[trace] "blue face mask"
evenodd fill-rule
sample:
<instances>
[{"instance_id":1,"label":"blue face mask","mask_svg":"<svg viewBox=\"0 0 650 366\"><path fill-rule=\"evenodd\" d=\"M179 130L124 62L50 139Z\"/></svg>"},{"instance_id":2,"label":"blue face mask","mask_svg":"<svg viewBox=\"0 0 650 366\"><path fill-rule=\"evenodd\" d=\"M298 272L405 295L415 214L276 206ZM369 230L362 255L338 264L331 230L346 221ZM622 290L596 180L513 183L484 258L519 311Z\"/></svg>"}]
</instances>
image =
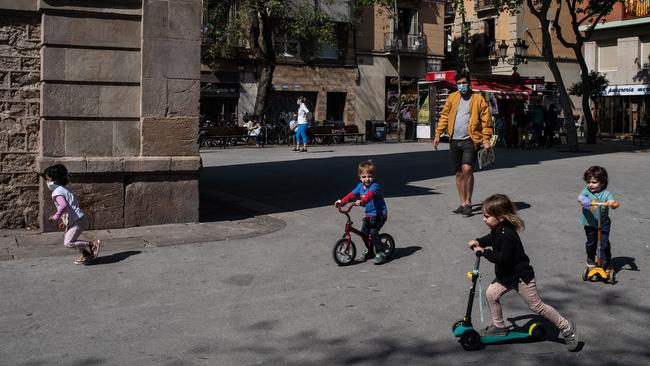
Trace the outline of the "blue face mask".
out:
<instances>
[{"instance_id":1,"label":"blue face mask","mask_svg":"<svg viewBox=\"0 0 650 366\"><path fill-rule=\"evenodd\" d=\"M469 89L469 88L468 84L459 84L461 85L457 85L458 89L458 91L462 94L466 93Z\"/></svg>"}]
</instances>

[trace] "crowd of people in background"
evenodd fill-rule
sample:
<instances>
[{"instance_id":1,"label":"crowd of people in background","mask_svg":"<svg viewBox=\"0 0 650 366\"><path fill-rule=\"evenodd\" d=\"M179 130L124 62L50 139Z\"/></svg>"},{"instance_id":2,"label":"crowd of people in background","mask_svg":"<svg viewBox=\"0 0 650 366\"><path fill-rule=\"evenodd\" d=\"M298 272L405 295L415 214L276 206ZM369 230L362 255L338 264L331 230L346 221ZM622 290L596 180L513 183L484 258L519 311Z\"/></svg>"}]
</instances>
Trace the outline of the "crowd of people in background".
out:
<instances>
[{"instance_id":1,"label":"crowd of people in background","mask_svg":"<svg viewBox=\"0 0 650 366\"><path fill-rule=\"evenodd\" d=\"M526 107L522 100L509 105L507 112L502 115L493 115L495 134L499 137L498 142L499 145L511 148L540 148L545 147L550 148L555 143L559 133L563 131L564 127L558 117L559 111L558 107L552 103L545 107L541 101L536 101L531 103Z\"/></svg>"}]
</instances>

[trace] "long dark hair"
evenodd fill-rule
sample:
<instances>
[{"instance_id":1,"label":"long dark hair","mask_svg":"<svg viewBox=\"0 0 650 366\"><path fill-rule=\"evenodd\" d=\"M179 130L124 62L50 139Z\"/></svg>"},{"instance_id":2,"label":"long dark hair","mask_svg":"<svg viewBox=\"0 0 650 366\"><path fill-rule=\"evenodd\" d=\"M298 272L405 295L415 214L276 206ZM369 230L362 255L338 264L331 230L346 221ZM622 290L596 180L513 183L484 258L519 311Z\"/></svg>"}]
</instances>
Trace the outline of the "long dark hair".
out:
<instances>
[{"instance_id":1,"label":"long dark hair","mask_svg":"<svg viewBox=\"0 0 650 366\"><path fill-rule=\"evenodd\" d=\"M44 178L49 178L53 180L56 184L64 186L70 183L70 177L67 170L65 166L61 164L55 164L45 169L41 176Z\"/></svg>"}]
</instances>

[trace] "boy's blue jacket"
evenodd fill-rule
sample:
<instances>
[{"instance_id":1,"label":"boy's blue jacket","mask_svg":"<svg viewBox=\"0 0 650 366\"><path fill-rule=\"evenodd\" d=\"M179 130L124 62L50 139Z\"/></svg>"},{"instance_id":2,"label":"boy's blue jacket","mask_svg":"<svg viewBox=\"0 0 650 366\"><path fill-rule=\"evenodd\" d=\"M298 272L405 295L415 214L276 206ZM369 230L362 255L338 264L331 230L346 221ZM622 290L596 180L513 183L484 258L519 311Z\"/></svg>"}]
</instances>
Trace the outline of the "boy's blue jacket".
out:
<instances>
[{"instance_id":1,"label":"boy's blue jacket","mask_svg":"<svg viewBox=\"0 0 650 366\"><path fill-rule=\"evenodd\" d=\"M387 215L387 207L382 193L378 184L374 183L367 188L360 182L352 191L340 201L344 204L353 200L360 199L365 207L366 216Z\"/></svg>"}]
</instances>

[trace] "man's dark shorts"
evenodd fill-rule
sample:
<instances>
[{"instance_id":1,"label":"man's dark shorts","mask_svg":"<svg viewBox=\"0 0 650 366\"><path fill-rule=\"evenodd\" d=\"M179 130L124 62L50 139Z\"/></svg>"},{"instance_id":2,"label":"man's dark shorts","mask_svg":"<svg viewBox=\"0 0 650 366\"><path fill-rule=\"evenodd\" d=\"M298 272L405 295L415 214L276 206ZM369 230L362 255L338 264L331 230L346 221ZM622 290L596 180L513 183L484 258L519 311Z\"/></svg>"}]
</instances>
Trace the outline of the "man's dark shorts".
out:
<instances>
[{"instance_id":1,"label":"man's dark shorts","mask_svg":"<svg viewBox=\"0 0 650 366\"><path fill-rule=\"evenodd\" d=\"M450 151L453 173L461 170L463 164L467 164L473 167L477 160L477 151L478 153L477 145L470 139L463 140L452 140L450 144Z\"/></svg>"}]
</instances>

